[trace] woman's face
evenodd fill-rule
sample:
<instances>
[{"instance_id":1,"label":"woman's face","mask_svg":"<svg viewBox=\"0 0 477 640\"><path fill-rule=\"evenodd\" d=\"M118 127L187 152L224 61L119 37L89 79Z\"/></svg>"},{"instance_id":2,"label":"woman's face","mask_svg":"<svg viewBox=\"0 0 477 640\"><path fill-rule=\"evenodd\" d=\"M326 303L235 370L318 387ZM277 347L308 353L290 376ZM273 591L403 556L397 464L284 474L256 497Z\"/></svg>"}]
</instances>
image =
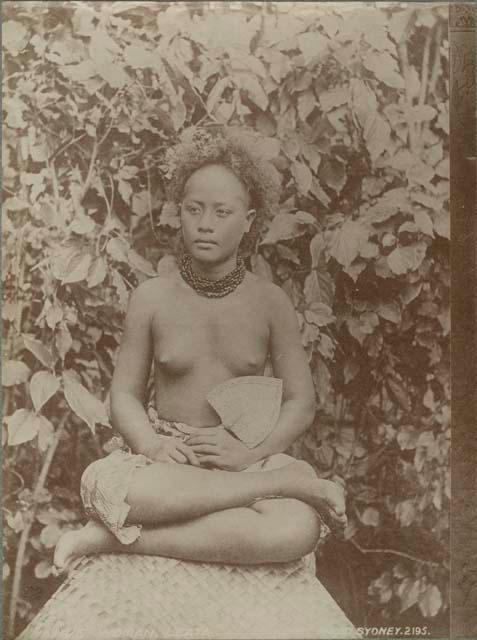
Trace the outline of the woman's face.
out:
<instances>
[{"instance_id":1,"label":"woman's face","mask_svg":"<svg viewBox=\"0 0 477 640\"><path fill-rule=\"evenodd\" d=\"M255 212L249 208L249 197L245 187L232 171L221 165L210 165L195 171L186 183L181 208L181 223L185 249L197 261L207 263L219 263L236 256L242 237L250 228Z\"/></svg>"}]
</instances>

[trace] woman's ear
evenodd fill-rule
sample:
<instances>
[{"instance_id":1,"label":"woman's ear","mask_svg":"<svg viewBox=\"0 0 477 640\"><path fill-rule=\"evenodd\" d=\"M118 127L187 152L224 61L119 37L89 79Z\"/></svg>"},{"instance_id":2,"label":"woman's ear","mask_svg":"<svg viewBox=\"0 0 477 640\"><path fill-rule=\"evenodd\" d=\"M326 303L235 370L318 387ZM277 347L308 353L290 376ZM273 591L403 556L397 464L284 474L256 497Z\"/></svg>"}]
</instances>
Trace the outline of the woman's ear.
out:
<instances>
[{"instance_id":1,"label":"woman's ear","mask_svg":"<svg viewBox=\"0 0 477 640\"><path fill-rule=\"evenodd\" d=\"M248 233L254 220L256 217L256 210L254 209L249 209L246 216L246 232Z\"/></svg>"}]
</instances>

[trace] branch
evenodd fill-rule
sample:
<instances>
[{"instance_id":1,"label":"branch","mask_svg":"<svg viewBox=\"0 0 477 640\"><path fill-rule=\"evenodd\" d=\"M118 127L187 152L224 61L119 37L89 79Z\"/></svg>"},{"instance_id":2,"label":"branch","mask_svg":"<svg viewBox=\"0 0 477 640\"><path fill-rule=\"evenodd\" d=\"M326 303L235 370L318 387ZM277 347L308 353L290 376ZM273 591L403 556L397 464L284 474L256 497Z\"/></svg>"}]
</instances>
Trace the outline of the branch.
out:
<instances>
[{"instance_id":1,"label":"branch","mask_svg":"<svg viewBox=\"0 0 477 640\"><path fill-rule=\"evenodd\" d=\"M87 134L85 133L84 133L79 136L75 138L73 137L68 140L63 144L59 146L57 150L54 151L48 159L49 164L50 163L61 153L62 153L70 146L77 143L79 141Z\"/></svg>"},{"instance_id":2,"label":"branch","mask_svg":"<svg viewBox=\"0 0 477 640\"><path fill-rule=\"evenodd\" d=\"M438 567L441 565L436 562L422 559L407 553L395 550L383 548L381 549L365 549L359 545L356 541L351 538L349 540L361 553L366 554L390 554L405 558L416 562L430 566Z\"/></svg>"},{"instance_id":3,"label":"branch","mask_svg":"<svg viewBox=\"0 0 477 640\"><path fill-rule=\"evenodd\" d=\"M146 166L147 189L148 193L148 210L151 227L153 233L156 239L159 239L155 227L154 220L152 212L152 203L151 186L149 166Z\"/></svg>"},{"instance_id":4,"label":"branch","mask_svg":"<svg viewBox=\"0 0 477 640\"><path fill-rule=\"evenodd\" d=\"M78 200L79 204L81 204L89 188L92 178L99 147L98 141L99 140L95 139L87 176L85 181L81 195Z\"/></svg>"},{"instance_id":5,"label":"branch","mask_svg":"<svg viewBox=\"0 0 477 640\"><path fill-rule=\"evenodd\" d=\"M414 10L410 15L407 25L404 29L398 46L398 50L402 72L404 77L405 83L406 99L409 109L412 105L411 86L410 68L408 56L407 42L408 35L416 17ZM415 152L417 148L417 142L415 124L409 114L407 121L409 132L409 143L411 152Z\"/></svg>"},{"instance_id":6,"label":"branch","mask_svg":"<svg viewBox=\"0 0 477 640\"><path fill-rule=\"evenodd\" d=\"M429 73L429 69L430 49L432 37L432 30L429 28L426 38L423 55L421 75L421 82L420 93L418 103L421 107L424 103L426 98L428 81Z\"/></svg>"},{"instance_id":7,"label":"branch","mask_svg":"<svg viewBox=\"0 0 477 640\"><path fill-rule=\"evenodd\" d=\"M440 46L442 35L442 25L439 23L437 26L435 40L435 52L433 65L430 79L428 89L428 95L434 95L437 82L439 76L440 66Z\"/></svg>"},{"instance_id":8,"label":"branch","mask_svg":"<svg viewBox=\"0 0 477 640\"><path fill-rule=\"evenodd\" d=\"M54 436L53 441L50 446L45 457L32 498L32 507L28 521L20 536L15 564L12 587L8 633L9 638L14 638L15 622L18 602L21 592L22 573L24 557L31 528L33 524L38 505L37 501L44 487L53 458L60 440L61 435L66 424L68 414L65 414Z\"/></svg>"}]
</instances>

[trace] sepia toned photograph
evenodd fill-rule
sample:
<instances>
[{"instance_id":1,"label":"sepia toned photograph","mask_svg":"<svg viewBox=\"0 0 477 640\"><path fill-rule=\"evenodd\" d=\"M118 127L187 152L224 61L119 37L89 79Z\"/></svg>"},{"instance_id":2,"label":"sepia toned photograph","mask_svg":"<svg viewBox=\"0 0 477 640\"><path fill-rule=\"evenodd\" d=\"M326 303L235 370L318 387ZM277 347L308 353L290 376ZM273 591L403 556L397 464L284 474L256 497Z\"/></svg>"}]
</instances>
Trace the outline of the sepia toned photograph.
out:
<instances>
[{"instance_id":1,"label":"sepia toned photograph","mask_svg":"<svg viewBox=\"0 0 477 640\"><path fill-rule=\"evenodd\" d=\"M451 108L458 115L475 109L475 59L453 45L449 2L129 2L129 1L2 2L3 100L2 144L3 406L3 621L5 640L232 640L402 638L451 639L451 375L450 346L451 276ZM474 584L472 562L452 582L466 607ZM465 5L453 24L476 39L474 11ZM475 122L461 117L459 140L475 138ZM464 78L452 95L452 51Z\"/></svg>"}]
</instances>

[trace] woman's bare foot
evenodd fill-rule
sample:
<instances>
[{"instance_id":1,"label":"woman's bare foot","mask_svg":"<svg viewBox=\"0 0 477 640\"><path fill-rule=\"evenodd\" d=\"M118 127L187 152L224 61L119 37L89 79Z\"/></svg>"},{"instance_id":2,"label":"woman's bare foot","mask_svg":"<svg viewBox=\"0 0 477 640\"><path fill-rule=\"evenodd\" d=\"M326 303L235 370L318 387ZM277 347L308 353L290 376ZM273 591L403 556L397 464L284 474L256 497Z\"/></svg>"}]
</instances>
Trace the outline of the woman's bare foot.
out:
<instances>
[{"instance_id":1,"label":"woman's bare foot","mask_svg":"<svg viewBox=\"0 0 477 640\"><path fill-rule=\"evenodd\" d=\"M58 573L66 571L70 565L83 555L88 555L101 552L106 545L109 534L105 528L100 523L90 520L85 526L78 530L68 531L61 536L56 545L54 555L54 565Z\"/></svg>"},{"instance_id":2,"label":"woman's bare foot","mask_svg":"<svg viewBox=\"0 0 477 640\"><path fill-rule=\"evenodd\" d=\"M293 475L296 483L294 496L309 504L322 516L326 524L334 531L341 531L346 527L347 522L345 496L345 492L342 486L335 482L317 477L315 472L309 464L303 461L299 461L288 466Z\"/></svg>"}]
</instances>

